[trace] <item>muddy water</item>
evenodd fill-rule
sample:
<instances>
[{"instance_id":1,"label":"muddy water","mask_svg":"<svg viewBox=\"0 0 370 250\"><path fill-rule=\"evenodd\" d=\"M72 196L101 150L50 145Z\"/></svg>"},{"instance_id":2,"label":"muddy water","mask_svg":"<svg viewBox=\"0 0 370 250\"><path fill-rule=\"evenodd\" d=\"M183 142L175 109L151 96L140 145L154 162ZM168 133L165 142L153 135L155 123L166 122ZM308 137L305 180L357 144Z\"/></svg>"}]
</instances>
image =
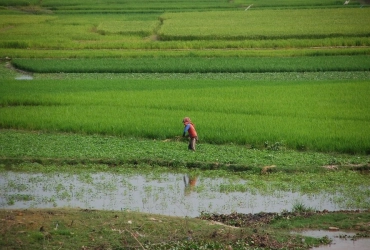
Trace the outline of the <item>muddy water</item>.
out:
<instances>
[{"instance_id":1,"label":"muddy water","mask_svg":"<svg viewBox=\"0 0 370 250\"><path fill-rule=\"evenodd\" d=\"M302 235L320 238L326 236L332 240L332 244L328 245L312 248L312 250L369 250L370 248L370 239L368 238L362 238L355 240L351 238L356 234L352 232L335 231L313 230L311 231L305 231L301 233Z\"/></svg>"},{"instance_id":2,"label":"muddy water","mask_svg":"<svg viewBox=\"0 0 370 250\"><path fill-rule=\"evenodd\" d=\"M203 211L209 213L229 213L233 212L244 213L273 212L280 212L285 209L290 211L294 203L299 202L307 206L320 210L326 209L331 211L343 209L334 203L332 197L325 194L310 196L289 192L275 192L271 194L262 194L255 191L220 193L220 184L226 185L231 182L224 179L194 178L181 174L166 174L154 175L98 173L67 174L63 173L56 174L26 173L3 172L0 177L0 208L39 208L62 207L77 207L91 209L120 210L130 210L167 215L196 217Z\"/></svg>"}]
</instances>

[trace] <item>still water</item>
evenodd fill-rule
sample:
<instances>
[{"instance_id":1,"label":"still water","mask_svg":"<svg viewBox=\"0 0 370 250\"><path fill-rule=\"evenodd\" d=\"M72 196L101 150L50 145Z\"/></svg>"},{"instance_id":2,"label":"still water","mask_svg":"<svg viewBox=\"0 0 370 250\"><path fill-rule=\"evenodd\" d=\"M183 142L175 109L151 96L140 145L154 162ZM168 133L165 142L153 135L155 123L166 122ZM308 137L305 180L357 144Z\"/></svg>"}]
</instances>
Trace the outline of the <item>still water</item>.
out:
<instances>
[{"instance_id":1,"label":"still water","mask_svg":"<svg viewBox=\"0 0 370 250\"><path fill-rule=\"evenodd\" d=\"M312 250L370 250L370 238L362 238L354 240L350 237L356 234L353 232L336 231L318 230L311 230L309 231L305 231L300 233L301 235L315 237L320 238L326 236L333 241L330 245L325 245L317 247L312 248Z\"/></svg>"},{"instance_id":2,"label":"still water","mask_svg":"<svg viewBox=\"0 0 370 250\"><path fill-rule=\"evenodd\" d=\"M131 210L164 215L197 217L203 212L220 214L233 212L244 213L279 212L286 210L291 211L294 204L298 202L321 211L325 209L332 211L344 209L334 202L332 195L325 194L311 195L289 192L276 191L263 194L255 190L248 190L244 192L229 192L221 191L220 187L229 184L230 180L219 178L215 179L187 176L189 175L168 173L153 176L137 174L117 174L104 172L98 173L75 174L57 173L31 173L3 172L0 176L0 208L38 208L69 207L89 209L118 210ZM246 181L238 181L242 183Z\"/></svg>"}]
</instances>

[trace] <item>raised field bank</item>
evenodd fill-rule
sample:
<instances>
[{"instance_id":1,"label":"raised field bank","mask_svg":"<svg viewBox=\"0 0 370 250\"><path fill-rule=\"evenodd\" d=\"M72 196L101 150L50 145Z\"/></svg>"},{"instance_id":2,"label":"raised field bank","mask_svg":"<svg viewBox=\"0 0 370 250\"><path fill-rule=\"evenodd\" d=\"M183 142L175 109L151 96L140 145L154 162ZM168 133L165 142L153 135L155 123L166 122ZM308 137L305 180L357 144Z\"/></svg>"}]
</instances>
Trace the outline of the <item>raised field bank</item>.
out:
<instances>
[{"instance_id":1,"label":"raised field bank","mask_svg":"<svg viewBox=\"0 0 370 250\"><path fill-rule=\"evenodd\" d=\"M370 243L370 4L367 0L338 1L332 0L202 0L149 0L63 0L1 0L0 8L0 249L309 249L335 243L330 248L367 249ZM188 138L182 137L184 117L190 117L199 135L195 151L188 150ZM342 239L353 242L347 247Z\"/></svg>"}]
</instances>

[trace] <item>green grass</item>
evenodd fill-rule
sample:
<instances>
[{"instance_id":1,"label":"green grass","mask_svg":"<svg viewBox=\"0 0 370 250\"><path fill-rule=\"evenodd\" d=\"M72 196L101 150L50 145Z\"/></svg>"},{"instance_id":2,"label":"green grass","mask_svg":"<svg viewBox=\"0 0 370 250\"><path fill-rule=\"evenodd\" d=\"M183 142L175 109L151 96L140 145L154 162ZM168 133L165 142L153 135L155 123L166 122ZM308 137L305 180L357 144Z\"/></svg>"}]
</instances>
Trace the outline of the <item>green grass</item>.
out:
<instances>
[{"instance_id":1,"label":"green grass","mask_svg":"<svg viewBox=\"0 0 370 250\"><path fill-rule=\"evenodd\" d=\"M317 238L292 235L283 227L278 227L274 224L278 229L274 230L270 225L264 223L260 226L254 226L254 228L235 228L224 225L211 224L209 221L192 218L179 218L157 215L143 214L127 211L104 211L69 209L44 209L38 210L30 209L28 210L14 210L0 211L0 215L3 219L0 223L4 237L0 238L0 244L8 248L15 248L26 245L28 249L51 248L62 248L72 249L77 247L86 249L95 248L132 249L226 249L231 246L234 250L251 249L284 249L289 246L299 249L309 249L320 244L326 244L330 242L325 237ZM319 220L323 218L335 226L340 225L336 219L344 215L350 219L348 225L352 228L361 223L361 218L365 220L369 217L368 213L363 213L334 214L322 215L311 215L308 219L314 220L316 225L320 225ZM298 216L285 221L297 225L303 218ZM301 242L302 237L306 239L306 243ZM26 221L30 223L16 223Z\"/></svg>"},{"instance_id":2,"label":"green grass","mask_svg":"<svg viewBox=\"0 0 370 250\"><path fill-rule=\"evenodd\" d=\"M0 135L1 148L0 153L5 162L22 162L28 159L42 163L63 163L64 161L77 164L85 162L97 163L101 162L110 165L114 165L135 163L155 164L163 166L171 166L175 168L190 167L198 167L202 169L220 169L232 171L241 171L259 173L264 166L277 165L277 170L289 172L318 172L327 171L321 166L330 165L346 168L366 166L370 160L368 155L350 155L334 153L302 152L283 149L278 150L260 149L251 149L245 146L231 145L216 145L199 142L197 153L187 153L187 140L152 140L127 137L120 137L55 133L18 131L2 129ZM306 186L307 192L311 186Z\"/></svg>"},{"instance_id":3,"label":"green grass","mask_svg":"<svg viewBox=\"0 0 370 250\"><path fill-rule=\"evenodd\" d=\"M22 211L14 214L12 211L1 211L2 218L11 216L22 217L30 221L34 221L32 225L22 226L22 231L27 233L28 237L22 237L22 245L27 245L27 249L37 249L41 246L47 247L62 246L66 249L99 247L121 249L133 249L141 246L156 245L162 243L173 244L172 242L183 241L188 235L187 231L193 231L195 240L205 239L207 234L211 234L215 230L225 228L225 226L209 226L207 222L195 219L186 219L155 215L143 214L127 211L122 212L82 210L53 209L55 210L30 210L34 212ZM15 226L10 223L2 222L2 228L6 233L6 237L2 237L0 244L3 246L13 248L15 240L11 235L15 233ZM42 225L44 231L39 232ZM43 219L43 215L48 218Z\"/></svg>"},{"instance_id":4,"label":"green grass","mask_svg":"<svg viewBox=\"0 0 370 250\"><path fill-rule=\"evenodd\" d=\"M363 222L369 220L368 215L363 214L359 213L350 213L336 214L328 212L330 213L323 214L319 216L307 217L305 218L304 216L295 218L291 220L287 219L279 219L272 222L271 227L278 229L284 228L288 229L299 228L303 229L314 228L318 228L322 230L326 230L331 226L340 228L342 230L357 230L365 226ZM357 220L359 221L356 223L352 223L352 221Z\"/></svg>"}]
</instances>

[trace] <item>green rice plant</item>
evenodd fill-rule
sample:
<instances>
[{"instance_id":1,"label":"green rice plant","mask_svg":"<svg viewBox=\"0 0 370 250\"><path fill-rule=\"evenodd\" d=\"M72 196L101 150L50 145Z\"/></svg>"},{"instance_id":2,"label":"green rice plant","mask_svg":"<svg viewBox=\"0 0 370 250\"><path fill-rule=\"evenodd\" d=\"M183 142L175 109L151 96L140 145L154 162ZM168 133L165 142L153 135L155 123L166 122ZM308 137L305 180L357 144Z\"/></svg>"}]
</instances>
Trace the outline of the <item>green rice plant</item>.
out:
<instances>
[{"instance_id":1,"label":"green rice plant","mask_svg":"<svg viewBox=\"0 0 370 250\"><path fill-rule=\"evenodd\" d=\"M243 0L234 0L235 3L243 4L244 5L248 4L252 4L254 9L255 8L265 8L270 7L274 8L278 7L283 8L289 7L287 8L298 8L296 7L306 8L316 6L324 7L327 6L343 6L343 3L338 1L332 0L322 0L324 1L316 0L305 1L285 0L278 1L268 0L251 0L247 1ZM352 5L359 5L359 1L354 0L356 1L350 1L351 6Z\"/></svg>"},{"instance_id":2,"label":"green rice plant","mask_svg":"<svg viewBox=\"0 0 370 250\"><path fill-rule=\"evenodd\" d=\"M16 42L23 42L28 44L28 48L52 48L57 49L68 48L73 49L84 48L121 48L124 41L131 43L140 41L143 36L150 35L153 31L157 22L157 18L152 16L144 17L143 20L126 20L133 17L122 18L121 16L114 15L106 17L99 15L92 15L80 17L75 15L71 16L61 16L41 15L38 19L31 15L0 15L0 25L2 25L5 35L0 40L0 47L10 47L7 43ZM115 26L114 30L111 26Z\"/></svg>"},{"instance_id":3,"label":"green rice plant","mask_svg":"<svg viewBox=\"0 0 370 250\"><path fill-rule=\"evenodd\" d=\"M190 0L178 2L173 0L157 1L144 1L140 0L134 1L116 2L108 4L101 1L94 1L88 5L83 1L66 1L62 3L57 1L49 0L42 1L42 6L52 8L57 13L112 13L143 12L151 12L178 11L195 11L199 10L222 9L232 9L240 5L232 2L219 0L213 1L198 1Z\"/></svg>"},{"instance_id":4,"label":"green rice plant","mask_svg":"<svg viewBox=\"0 0 370 250\"><path fill-rule=\"evenodd\" d=\"M3 1L2 1L0 5L3 6L24 6L32 4L36 4L40 2L37 0L5 0Z\"/></svg>"},{"instance_id":5,"label":"green rice plant","mask_svg":"<svg viewBox=\"0 0 370 250\"><path fill-rule=\"evenodd\" d=\"M248 1L244 0L226 1L219 0L213 1L206 0L200 1L188 0L179 2L174 0L154 1L131 0L123 2L114 2L107 4L102 1L90 1L88 5L85 1L78 0L70 1L42 0L44 1L33 0L29 1L21 0L5 0L1 2L2 6L39 6L51 9L56 12L68 11L68 13L82 11L89 14L88 10L103 13L107 13L108 10L113 11L146 11L162 10L171 11L190 11L216 9L232 9L239 8L244 9L250 5L254 8L301 8L324 7L332 6L343 7L343 3L341 2L331 0L317 1L298 1L286 0L277 2L269 0L258 1L252 0ZM353 0L349 5L359 6L359 1Z\"/></svg>"},{"instance_id":6,"label":"green rice plant","mask_svg":"<svg viewBox=\"0 0 370 250\"><path fill-rule=\"evenodd\" d=\"M5 197L7 201L8 205L13 205L16 203L14 202L25 201L30 201L34 199L35 198L31 195L27 194L11 194L13 195L8 195Z\"/></svg>"},{"instance_id":7,"label":"green rice plant","mask_svg":"<svg viewBox=\"0 0 370 250\"><path fill-rule=\"evenodd\" d=\"M367 81L306 82L302 81L290 82L271 82L267 81L247 82L239 80L127 80L64 80L62 85L59 81L50 80L42 81L33 81L31 85L15 81L8 81L0 86L1 97L0 128L6 128L74 132L93 134L93 133L161 139L172 138L181 133L181 120L185 115L193 118L198 128L201 141L220 144L233 142L239 144L262 145L266 141L276 142L284 141L286 148L301 148L325 151L333 151L353 153L364 153L369 151L369 133L367 124L370 118L367 111L369 86Z\"/></svg>"},{"instance_id":8,"label":"green rice plant","mask_svg":"<svg viewBox=\"0 0 370 250\"><path fill-rule=\"evenodd\" d=\"M143 37L151 35L158 24L159 21L112 21L108 22L102 22L96 27L98 33L105 35L111 33L123 34L130 35L136 35L143 36Z\"/></svg>"},{"instance_id":9,"label":"green rice plant","mask_svg":"<svg viewBox=\"0 0 370 250\"><path fill-rule=\"evenodd\" d=\"M153 48L149 50L114 50L96 49L92 54L92 50L86 49L75 50L67 49L63 50L53 49L48 50L42 49L36 49L32 50L26 49L0 49L0 53L3 57L16 58L68 58L72 59L81 58L117 58L160 57L223 57L282 57L305 56L324 56L347 55L351 56L360 55L370 55L370 49L366 48L354 48L342 49L338 48L318 49L300 49L278 50L274 49L254 50L219 50L215 49L201 50L196 49L189 51L173 51L165 49L161 50L156 50Z\"/></svg>"},{"instance_id":10,"label":"green rice plant","mask_svg":"<svg viewBox=\"0 0 370 250\"><path fill-rule=\"evenodd\" d=\"M200 15L200 12L190 12L166 14L160 18L160 14L152 13L143 14L138 13L123 15L113 13L104 15L100 14L75 15L47 14L38 15L6 13L0 15L0 28L3 35L0 39L0 48L6 49L3 56L20 57L16 55L10 55L7 51L12 48L25 49L24 54L27 50L27 57L35 57L32 49L37 50L41 49L46 57L54 57L57 51L61 54L69 53L75 57L79 54L81 49L90 50L84 57L94 57L98 50L107 49L136 49L157 50L190 49L194 50L215 49L286 48L305 48L320 47L331 48L337 46L341 47L340 53L347 53L348 47L368 46L370 42L366 28L360 23L368 21L362 12L356 13L360 9L327 9L318 11L323 19L321 23L312 23L307 19L311 18L310 14L305 14L306 10L266 10L253 12L255 25L245 25L244 11L214 12L202 12L200 20L197 16L192 17L191 15ZM270 16L280 16L282 24L279 29L269 23L262 23L258 20L265 19L266 12ZM301 21L310 25L311 29L305 29L285 18L290 14L301 17L300 11L304 14ZM107 51L103 50L98 57L110 57L114 54L121 56L128 51ZM226 53L232 53L236 56L243 55L246 51L226 51ZM207 31L199 30L198 25L194 20L199 20ZM161 51L162 54L175 54L180 51ZM263 54L268 52L260 51L254 51L253 53ZM271 29L276 30L279 34L275 36ZM135 52L139 54L147 53L147 51ZM313 53L327 53L320 52L315 49ZM213 24L215 21L224 23ZM274 24L279 19L273 19ZM230 25L236 26L230 30ZM332 19L338 20L332 23ZM358 17L360 22L356 22ZM170 29L174 29L174 34Z\"/></svg>"},{"instance_id":11,"label":"green rice plant","mask_svg":"<svg viewBox=\"0 0 370 250\"><path fill-rule=\"evenodd\" d=\"M353 36L368 36L369 32L366 25L370 22L370 9L354 9L310 9L300 10L263 10L232 12L206 12L199 13L195 12L183 13L166 13L160 17L164 20L162 27L158 33L160 40L233 40L256 39L308 38L312 39L330 37Z\"/></svg>"},{"instance_id":12,"label":"green rice plant","mask_svg":"<svg viewBox=\"0 0 370 250\"><path fill-rule=\"evenodd\" d=\"M55 59L51 60L47 59L15 59L11 62L14 66L22 70L40 73L56 73L60 72L73 73L196 73L194 72L207 73L211 72L216 73L257 72L305 72L328 71L366 71L370 70L370 61L368 56L317 56L315 57L268 58L263 57L259 58L220 57L210 58L184 57L158 58L154 58L98 59L89 59L59 60Z\"/></svg>"},{"instance_id":13,"label":"green rice plant","mask_svg":"<svg viewBox=\"0 0 370 250\"><path fill-rule=\"evenodd\" d=\"M10 42L3 42L1 43L1 47L5 48L9 48L22 49L30 47L28 46L30 45L26 42L12 41L8 41Z\"/></svg>"}]
</instances>

